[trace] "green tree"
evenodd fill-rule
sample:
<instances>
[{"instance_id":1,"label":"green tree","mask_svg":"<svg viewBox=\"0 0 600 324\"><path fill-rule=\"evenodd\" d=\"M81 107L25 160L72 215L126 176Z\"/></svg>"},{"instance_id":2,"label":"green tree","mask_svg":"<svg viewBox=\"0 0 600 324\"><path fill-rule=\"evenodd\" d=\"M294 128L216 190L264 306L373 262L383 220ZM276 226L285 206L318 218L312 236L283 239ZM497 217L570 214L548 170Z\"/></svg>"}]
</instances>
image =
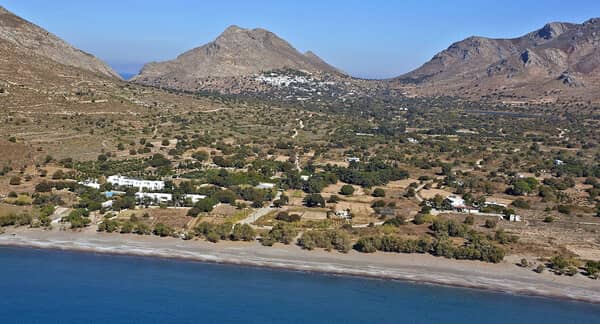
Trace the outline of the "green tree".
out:
<instances>
[{"instance_id":1,"label":"green tree","mask_svg":"<svg viewBox=\"0 0 600 324\"><path fill-rule=\"evenodd\" d=\"M353 194L355 190L353 186L351 185L343 185L340 190L340 194L347 196L351 195Z\"/></svg>"}]
</instances>

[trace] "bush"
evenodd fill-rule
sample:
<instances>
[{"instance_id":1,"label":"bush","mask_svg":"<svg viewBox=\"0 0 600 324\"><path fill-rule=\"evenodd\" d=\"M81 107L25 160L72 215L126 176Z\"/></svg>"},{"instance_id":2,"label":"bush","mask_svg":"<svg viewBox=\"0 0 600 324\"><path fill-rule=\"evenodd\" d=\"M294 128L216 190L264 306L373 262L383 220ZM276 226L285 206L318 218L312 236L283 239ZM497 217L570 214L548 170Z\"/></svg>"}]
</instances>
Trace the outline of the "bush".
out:
<instances>
[{"instance_id":1,"label":"bush","mask_svg":"<svg viewBox=\"0 0 600 324\"><path fill-rule=\"evenodd\" d=\"M256 234L254 230L250 225L246 224L236 224L231 235L231 239L234 241L252 241L256 238Z\"/></svg>"},{"instance_id":2,"label":"bush","mask_svg":"<svg viewBox=\"0 0 600 324\"><path fill-rule=\"evenodd\" d=\"M567 205L558 205L557 208L558 212L562 213L567 215L571 213L571 207Z\"/></svg>"},{"instance_id":3,"label":"bush","mask_svg":"<svg viewBox=\"0 0 600 324\"><path fill-rule=\"evenodd\" d=\"M350 239L346 233L341 231L334 230L322 231L312 230L303 233L302 237L298 240L298 245L306 249L311 250L315 248L334 249L340 252L345 253L349 252L351 246Z\"/></svg>"},{"instance_id":4,"label":"bush","mask_svg":"<svg viewBox=\"0 0 600 324\"><path fill-rule=\"evenodd\" d=\"M545 266L540 264L541 265L538 265L534 271L541 274L542 273L544 272L545 268Z\"/></svg>"},{"instance_id":5,"label":"bush","mask_svg":"<svg viewBox=\"0 0 600 324\"><path fill-rule=\"evenodd\" d=\"M323 197L319 194L310 194L305 197L303 201L306 206L309 207L320 207L324 208L325 206L325 201Z\"/></svg>"},{"instance_id":6,"label":"bush","mask_svg":"<svg viewBox=\"0 0 600 324\"><path fill-rule=\"evenodd\" d=\"M530 206L529 202L521 198L519 198L512 202L512 206L519 208L525 209L529 209L530 207Z\"/></svg>"},{"instance_id":7,"label":"bush","mask_svg":"<svg viewBox=\"0 0 600 324\"><path fill-rule=\"evenodd\" d=\"M341 187L340 194L348 196L353 194L355 191L354 187L351 185L344 185Z\"/></svg>"},{"instance_id":8,"label":"bush","mask_svg":"<svg viewBox=\"0 0 600 324\"><path fill-rule=\"evenodd\" d=\"M174 230L170 227L162 223L159 223L155 225L153 232L156 235L162 237L171 236L174 234Z\"/></svg>"},{"instance_id":9,"label":"bush","mask_svg":"<svg viewBox=\"0 0 600 324\"><path fill-rule=\"evenodd\" d=\"M414 217L413 222L414 224L419 225L420 225L425 223L425 215L421 214L418 214Z\"/></svg>"},{"instance_id":10,"label":"bush","mask_svg":"<svg viewBox=\"0 0 600 324\"><path fill-rule=\"evenodd\" d=\"M277 223L267 234L263 239L263 245L270 246L275 242L279 242L287 245L291 243L295 238L298 232L294 227L284 223Z\"/></svg>"},{"instance_id":11,"label":"bush","mask_svg":"<svg viewBox=\"0 0 600 324\"><path fill-rule=\"evenodd\" d=\"M497 225L497 220L490 219L486 219L484 226L487 228L492 229L496 227Z\"/></svg>"},{"instance_id":12,"label":"bush","mask_svg":"<svg viewBox=\"0 0 600 324\"><path fill-rule=\"evenodd\" d=\"M543 221L543 222L548 223L552 223L554 221L554 217L552 216L546 216Z\"/></svg>"},{"instance_id":13,"label":"bush","mask_svg":"<svg viewBox=\"0 0 600 324\"><path fill-rule=\"evenodd\" d=\"M340 198L336 195L331 195L327 201L327 203L338 203L340 200Z\"/></svg>"},{"instance_id":14,"label":"bush","mask_svg":"<svg viewBox=\"0 0 600 324\"><path fill-rule=\"evenodd\" d=\"M11 185L20 185L21 183L21 178L17 176L15 176L10 178L9 183Z\"/></svg>"},{"instance_id":15,"label":"bush","mask_svg":"<svg viewBox=\"0 0 600 324\"><path fill-rule=\"evenodd\" d=\"M474 223L474 217L471 215L467 215L469 216L466 216L464 220L464 224L471 225L475 224Z\"/></svg>"},{"instance_id":16,"label":"bush","mask_svg":"<svg viewBox=\"0 0 600 324\"><path fill-rule=\"evenodd\" d=\"M386 204L384 200L378 200L374 201L371 205L372 208L380 208L385 207Z\"/></svg>"},{"instance_id":17,"label":"bush","mask_svg":"<svg viewBox=\"0 0 600 324\"><path fill-rule=\"evenodd\" d=\"M384 189L380 188L375 188L372 194L373 197L385 197L386 194Z\"/></svg>"},{"instance_id":18,"label":"bush","mask_svg":"<svg viewBox=\"0 0 600 324\"><path fill-rule=\"evenodd\" d=\"M389 219L384 222L384 226L385 225L395 226L398 227L406 224L406 220L404 216L396 216L396 217Z\"/></svg>"},{"instance_id":19,"label":"bush","mask_svg":"<svg viewBox=\"0 0 600 324\"><path fill-rule=\"evenodd\" d=\"M291 214L291 215L286 212L281 212L276 215L275 219L280 221L291 222L297 222L301 220L301 216L297 214Z\"/></svg>"}]
</instances>

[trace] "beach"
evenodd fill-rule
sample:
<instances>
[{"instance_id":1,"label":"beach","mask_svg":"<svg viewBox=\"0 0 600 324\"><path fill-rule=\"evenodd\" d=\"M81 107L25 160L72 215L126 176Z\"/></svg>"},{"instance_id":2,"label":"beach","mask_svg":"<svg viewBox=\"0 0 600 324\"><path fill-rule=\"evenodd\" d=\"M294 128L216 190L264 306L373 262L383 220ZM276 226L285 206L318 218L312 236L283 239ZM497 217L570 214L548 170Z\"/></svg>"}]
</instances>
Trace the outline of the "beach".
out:
<instances>
[{"instance_id":1,"label":"beach","mask_svg":"<svg viewBox=\"0 0 600 324\"><path fill-rule=\"evenodd\" d=\"M514 265L520 260L519 256L509 256L501 264L493 264L476 261L454 260L420 254L375 253L365 254L353 251L347 254L320 250L306 251L294 245L289 246L278 244L272 247L265 247L256 242L252 243L223 241L215 244L199 240L186 241L174 238L162 238L154 236L141 236L133 234L111 234L88 231L80 232L17 228L0 235L0 245L69 250L87 252L183 259L196 261L222 263L303 271L323 272L332 274L400 280L423 283L491 290L519 294L568 299L596 303L600 303L600 280L593 280L581 275L570 277L556 275L548 271L541 274L536 273L530 268L522 268Z\"/></svg>"}]
</instances>

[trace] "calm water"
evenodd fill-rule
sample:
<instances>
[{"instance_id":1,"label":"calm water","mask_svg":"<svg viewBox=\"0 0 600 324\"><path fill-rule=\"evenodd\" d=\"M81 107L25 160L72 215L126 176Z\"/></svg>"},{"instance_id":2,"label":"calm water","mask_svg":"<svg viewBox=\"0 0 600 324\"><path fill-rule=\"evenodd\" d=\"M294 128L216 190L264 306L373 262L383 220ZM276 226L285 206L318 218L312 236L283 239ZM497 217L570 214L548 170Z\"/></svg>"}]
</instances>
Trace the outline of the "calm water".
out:
<instances>
[{"instance_id":1,"label":"calm water","mask_svg":"<svg viewBox=\"0 0 600 324\"><path fill-rule=\"evenodd\" d=\"M135 257L98 255L68 252L9 248L0 248L0 323L285 323L420 323L433 322L456 323L600 323L600 306L588 304L442 287L378 280L373 280L294 272Z\"/></svg>"}]
</instances>

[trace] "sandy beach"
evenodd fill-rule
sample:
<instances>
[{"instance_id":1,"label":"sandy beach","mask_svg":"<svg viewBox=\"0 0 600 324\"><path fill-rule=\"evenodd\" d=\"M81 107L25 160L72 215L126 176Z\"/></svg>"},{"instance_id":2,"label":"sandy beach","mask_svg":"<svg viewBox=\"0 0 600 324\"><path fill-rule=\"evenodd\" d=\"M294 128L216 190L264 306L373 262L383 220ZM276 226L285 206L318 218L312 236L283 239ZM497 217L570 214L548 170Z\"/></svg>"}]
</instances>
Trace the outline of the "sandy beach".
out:
<instances>
[{"instance_id":1,"label":"sandy beach","mask_svg":"<svg viewBox=\"0 0 600 324\"><path fill-rule=\"evenodd\" d=\"M179 239L132 235L98 233L94 232L47 231L39 229L12 229L0 235L0 245L71 250L88 252L176 258L206 262L224 263L305 271L311 271L335 274L403 280L424 283L448 285L530 295L570 299L596 303L600 303L600 280L593 280L580 275L571 277L555 275L547 271L541 274L515 265L520 257L510 256L501 264L492 264L475 261L450 260L429 255L380 253L364 254L353 251L347 254L323 251L306 251L296 246L277 245L273 247L263 247L259 243L223 242L215 244L199 240L185 241Z\"/></svg>"}]
</instances>

